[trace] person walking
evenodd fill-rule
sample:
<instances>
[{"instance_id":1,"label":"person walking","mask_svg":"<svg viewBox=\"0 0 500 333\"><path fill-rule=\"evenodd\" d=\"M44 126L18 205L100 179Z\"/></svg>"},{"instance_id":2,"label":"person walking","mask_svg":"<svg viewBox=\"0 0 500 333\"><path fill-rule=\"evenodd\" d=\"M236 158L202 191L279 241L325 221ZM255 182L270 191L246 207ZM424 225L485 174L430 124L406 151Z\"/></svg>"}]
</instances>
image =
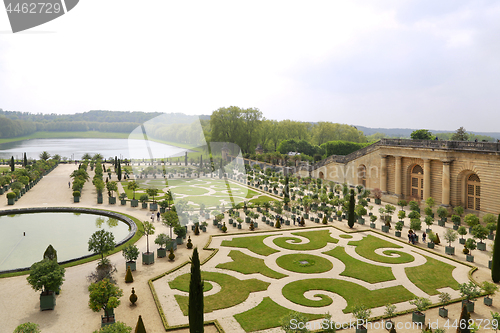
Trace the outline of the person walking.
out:
<instances>
[{"instance_id":1,"label":"person walking","mask_svg":"<svg viewBox=\"0 0 500 333\"><path fill-rule=\"evenodd\" d=\"M71 182L69 180L68 185L69 189L71 186Z\"/></svg>"},{"instance_id":2,"label":"person walking","mask_svg":"<svg viewBox=\"0 0 500 333\"><path fill-rule=\"evenodd\" d=\"M422 237L423 242L427 241L426 240L426 237L427 235L425 231L424 230Z\"/></svg>"},{"instance_id":3,"label":"person walking","mask_svg":"<svg viewBox=\"0 0 500 333\"><path fill-rule=\"evenodd\" d=\"M154 211L151 215L151 219L153 223L154 222L155 216Z\"/></svg>"}]
</instances>

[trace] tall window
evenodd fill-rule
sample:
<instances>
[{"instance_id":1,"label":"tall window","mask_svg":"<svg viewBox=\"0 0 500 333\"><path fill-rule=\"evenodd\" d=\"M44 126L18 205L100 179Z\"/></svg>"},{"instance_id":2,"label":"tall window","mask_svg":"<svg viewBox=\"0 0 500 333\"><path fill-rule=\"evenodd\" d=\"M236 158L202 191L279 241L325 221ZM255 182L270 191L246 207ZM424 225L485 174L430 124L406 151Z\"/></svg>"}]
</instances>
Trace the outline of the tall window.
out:
<instances>
[{"instance_id":1,"label":"tall window","mask_svg":"<svg viewBox=\"0 0 500 333\"><path fill-rule=\"evenodd\" d=\"M420 165L416 165L412 168L411 175L411 196L415 198L420 198L422 201L423 197L423 170L421 166Z\"/></svg>"},{"instance_id":2,"label":"tall window","mask_svg":"<svg viewBox=\"0 0 500 333\"><path fill-rule=\"evenodd\" d=\"M365 165L360 165L358 168L358 184L359 184L366 188L366 169Z\"/></svg>"},{"instance_id":3,"label":"tall window","mask_svg":"<svg viewBox=\"0 0 500 333\"><path fill-rule=\"evenodd\" d=\"M480 180L477 174L472 174L468 177L467 182L467 208L469 209L476 210L480 210Z\"/></svg>"}]
</instances>

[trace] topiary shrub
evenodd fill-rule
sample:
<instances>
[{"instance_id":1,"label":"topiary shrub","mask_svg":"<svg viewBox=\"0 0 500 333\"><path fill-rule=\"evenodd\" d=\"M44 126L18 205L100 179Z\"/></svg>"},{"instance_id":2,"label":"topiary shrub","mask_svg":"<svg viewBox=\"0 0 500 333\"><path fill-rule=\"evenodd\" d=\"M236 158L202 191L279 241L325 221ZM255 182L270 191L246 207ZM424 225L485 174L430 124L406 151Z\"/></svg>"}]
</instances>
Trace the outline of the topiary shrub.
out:
<instances>
[{"instance_id":1,"label":"topiary shrub","mask_svg":"<svg viewBox=\"0 0 500 333\"><path fill-rule=\"evenodd\" d=\"M130 265L129 267L128 265L126 274L125 278L125 282L128 283L132 283L134 281L131 270Z\"/></svg>"},{"instance_id":2,"label":"topiary shrub","mask_svg":"<svg viewBox=\"0 0 500 333\"><path fill-rule=\"evenodd\" d=\"M190 237L189 235L188 240L186 245L188 249L192 249L193 245Z\"/></svg>"},{"instance_id":3,"label":"topiary shrub","mask_svg":"<svg viewBox=\"0 0 500 333\"><path fill-rule=\"evenodd\" d=\"M81 195L80 191L74 191L73 194L74 197L80 197Z\"/></svg>"},{"instance_id":4,"label":"topiary shrub","mask_svg":"<svg viewBox=\"0 0 500 333\"><path fill-rule=\"evenodd\" d=\"M54 260L57 261L57 252L53 247L52 245L49 245L44 253L43 258L44 259Z\"/></svg>"},{"instance_id":5,"label":"topiary shrub","mask_svg":"<svg viewBox=\"0 0 500 333\"><path fill-rule=\"evenodd\" d=\"M139 315L138 322L136 326L135 333L146 333L146 331L141 315Z\"/></svg>"},{"instance_id":6,"label":"topiary shrub","mask_svg":"<svg viewBox=\"0 0 500 333\"><path fill-rule=\"evenodd\" d=\"M249 229L252 231L253 231L255 227L254 228L254 223L250 223Z\"/></svg>"},{"instance_id":7,"label":"topiary shrub","mask_svg":"<svg viewBox=\"0 0 500 333\"><path fill-rule=\"evenodd\" d=\"M327 219L326 214L323 218L322 223L326 225L327 223Z\"/></svg>"},{"instance_id":8,"label":"topiary shrub","mask_svg":"<svg viewBox=\"0 0 500 333\"><path fill-rule=\"evenodd\" d=\"M275 225L276 228L281 228L281 224L279 220L278 220Z\"/></svg>"},{"instance_id":9,"label":"topiary shrub","mask_svg":"<svg viewBox=\"0 0 500 333\"><path fill-rule=\"evenodd\" d=\"M435 240L433 242L436 244L440 244L440 241L439 236L436 232L435 236Z\"/></svg>"},{"instance_id":10,"label":"topiary shrub","mask_svg":"<svg viewBox=\"0 0 500 333\"><path fill-rule=\"evenodd\" d=\"M7 199L15 199L17 195L13 192L8 192L6 195Z\"/></svg>"},{"instance_id":11,"label":"topiary shrub","mask_svg":"<svg viewBox=\"0 0 500 333\"><path fill-rule=\"evenodd\" d=\"M173 249L173 247L170 248L169 260L172 261L175 259L175 255Z\"/></svg>"},{"instance_id":12,"label":"topiary shrub","mask_svg":"<svg viewBox=\"0 0 500 333\"><path fill-rule=\"evenodd\" d=\"M134 287L133 289L132 287L132 291L130 296L129 299L133 306L134 304L135 306L136 300L137 302L138 297L135 293Z\"/></svg>"},{"instance_id":13,"label":"topiary shrub","mask_svg":"<svg viewBox=\"0 0 500 333\"><path fill-rule=\"evenodd\" d=\"M200 231L199 232L199 227L197 224L195 227L194 233L195 235L199 235Z\"/></svg>"},{"instance_id":14,"label":"topiary shrub","mask_svg":"<svg viewBox=\"0 0 500 333\"><path fill-rule=\"evenodd\" d=\"M40 333L39 325L35 323L27 322L17 326L13 333Z\"/></svg>"},{"instance_id":15,"label":"topiary shrub","mask_svg":"<svg viewBox=\"0 0 500 333\"><path fill-rule=\"evenodd\" d=\"M221 231L225 233L226 231L227 233L227 228L225 223L224 221L222 228L221 226Z\"/></svg>"}]
</instances>

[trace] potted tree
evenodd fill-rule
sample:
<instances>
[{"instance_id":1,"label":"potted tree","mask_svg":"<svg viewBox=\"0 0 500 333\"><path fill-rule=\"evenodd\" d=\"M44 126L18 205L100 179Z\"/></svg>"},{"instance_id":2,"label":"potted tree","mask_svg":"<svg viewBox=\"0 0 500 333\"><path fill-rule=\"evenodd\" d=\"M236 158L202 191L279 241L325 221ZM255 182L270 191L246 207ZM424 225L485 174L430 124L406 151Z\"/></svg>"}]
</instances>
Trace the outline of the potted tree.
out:
<instances>
[{"instance_id":1,"label":"potted tree","mask_svg":"<svg viewBox=\"0 0 500 333\"><path fill-rule=\"evenodd\" d=\"M411 200L409 203L410 210L413 211L420 213L420 205L418 201L416 200Z\"/></svg>"},{"instance_id":2,"label":"potted tree","mask_svg":"<svg viewBox=\"0 0 500 333\"><path fill-rule=\"evenodd\" d=\"M429 242L427 243L427 247L434 250L435 242L437 238L436 234L431 231L428 232L428 236Z\"/></svg>"},{"instance_id":3,"label":"potted tree","mask_svg":"<svg viewBox=\"0 0 500 333\"><path fill-rule=\"evenodd\" d=\"M439 295L439 298L442 305L443 306L439 308L439 316L446 318L448 317L448 309L445 308L445 304L446 305L451 301L451 297L449 293L443 292L442 291Z\"/></svg>"},{"instance_id":4,"label":"potted tree","mask_svg":"<svg viewBox=\"0 0 500 333\"><path fill-rule=\"evenodd\" d=\"M462 237L465 236L467 234L467 230L464 226L460 226L457 231L458 234L462 236L459 240L459 243L463 245L464 245L466 240Z\"/></svg>"},{"instance_id":5,"label":"potted tree","mask_svg":"<svg viewBox=\"0 0 500 333\"><path fill-rule=\"evenodd\" d=\"M427 225L427 227L426 232L428 233L432 231L431 228L432 223L433 225L434 219L432 216L433 215L427 215L424 219L424 220Z\"/></svg>"},{"instance_id":6,"label":"potted tree","mask_svg":"<svg viewBox=\"0 0 500 333\"><path fill-rule=\"evenodd\" d=\"M356 216L358 216L358 224L363 225L365 224L365 219L362 217L365 216L367 213L367 211L365 207L361 205L357 205L356 208Z\"/></svg>"},{"instance_id":7,"label":"potted tree","mask_svg":"<svg viewBox=\"0 0 500 333\"><path fill-rule=\"evenodd\" d=\"M473 227L479 224L479 218L475 215L471 213L472 214L467 214L464 219L465 223L469 226L469 233L471 233Z\"/></svg>"},{"instance_id":8,"label":"potted tree","mask_svg":"<svg viewBox=\"0 0 500 333\"><path fill-rule=\"evenodd\" d=\"M6 196L8 200L8 205L14 205L17 195L13 192L8 192L6 195Z\"/></svg>"},{"instance_id":9,"label":"potted tree","mask_svg":"<svg viewBox=\"0 0 500 333\"><path fill-rule=\"evenodd\" d=\"M372 192L374 196L375 200L375 204L376 204L380 205L381 203L382 191L378 188L374 188Z\"/></svg>"},{"instance_id":10,"label":"potted tree","mask_svg":"<svg viewBox=\"0 0 500 333\"><path fill-rule=\"evenodd\" d=\"M161 247L157 249L157 257L160 258L166 257L167 254L166 253L167 251L165 246L170 239L165 233L160 233L162 234L158 234L154 242Z\"/></svg>"},{"instance_id":11,"label":"potted tree","mask_svg":"<svg viewBox=\"0 0 500 333\"><path fill-rule=\"evenodd\" d=\"M139 187L136 181L129 181L127 185L127 189L133 191L133 198L131 201L131 207L138 207L138 200L135 199L135 192Z\"/></svg>"},{"instance_id":12,"label":"potted tree","mask_svg":"<svg viewBox=\"0 0 500 333\"><path fill-rule=\"evenodd\" d=\"M470 238L466 240L465 248L469 250L467 254L466 252L466 260L469 262L474 262L474 256L472 256L472 250L476 249L476 243L474 239L472 238Z\"/></svg>"},{"instance_id":13,"label":"potted tree","mask_svg":"<svg viewBox=\"0 0 500 333\"><path fill-rule=\"evenodd\" d=\"M102 179L96 178L94 181L94 185L96 189L97 195L97 202L98 204L102 204L103 202L102 192L103 192L105 185Z\"/></svg>"},{"instance_id":14,"label":"potted tree","mask_svg":"<svg viewBox=\"0 0 500 333\"><path fill-rule=\"evenodd\" d=\"M169 202L167 200L163 200L159 202L160 209L160 213L162 214L165 213L166 210L169 206Z\"/></svg>"},{"instance_id":15,"label":"potted tree","mask_svg":"<svg viewBox=\"0 0 500 333\"><path fill-rule=\"evenodd\" d=\"M438 225L444 227L446 222L447 222L448 211L445 207L439 206L437 210L438 217L440 217L440 220L438 221Z\"/></svg>"},{"instance_id":16,"label":"potted tree","mask_svg":"<svg viewBox=\"0 0 500 333\"><path fill-rule=\"evenodd\" d=\"M404 221L403 221L406 216L406 212L403 210L399 211L398 214L399 222L402 222L404 226Z\"/></svg>"},{"instance_id":17,"label":"potted tree","mask_svg":"<svg viewBox=\"0 0 500 333\"><path fill-rule=\"evenodd\" d=\"M405 200L399 200L397 203L397 205L401 207L401 211L404 211L404 207L408 205L407 201Z\"/></svg>"},{"instance_id":18,"label":"potted tree","mask_svg":"<svg viewBox=\"0 0 500 333\"><path fill-rule=\"evenodd\" d=\"M142 205L143 210L144 209L147 209L147 202L149 198L150 197L146 194L142 194L139 199L141 201Z\"/></svg>"},{"instance_id":19,"label":"potted tree","mask_svg":"<svg viewBox=\"0 0 500 333\"><path fill-rule=\"evenodd\" d=\"M487 224L486 227L489 231L488 238L490 240L494 240L494 231L496 230L496 226L497 227L495 222L491 222Z\"/></svg>"},{"instance_id":20,"label":"potted tree","mask_svg":"<svg viewBox=\"0 0 500 333\"><path fill-rule=\"evenodd\" d=\"M486 249L486 243L483 243L483 240L486 239L490 231L485 227L480 224L476 224L472 229L471 233L473 237L479 239L480 241L477 245L477 249L483 251L487 250Z\"/></svg>"},{"instance_id":21,"label":"potted tree","mask_svg":"<svg viewBox=\"0 0 500 333\"><path fill-rule=\"evenodd\" d=\"M153 197L153 201L150 205L150 210L156 211L158 209L157 204L155 201L155 197L158 193L158 189L156 188L148 188L146 191L147 195Z\"/></svg>"},{"instance_id":22,"label":"potted tree","mask_svg":"<svg viewBox=\"0 0 500 333\"><path fill-rule=\"evenodd\" d=\"M459 227L461 223L461 219L460 216L456 215L452 215L451 218L451 219L453 223L453 228L454 230L458 230Z\"/></svg>"},{"instance_id":23,"label":"potted tree","mask_svg":"<svg viewBox=\"0 0 500 333\"><path fill-rule=\"evenodd\" d=\"M477 285L471 281L467 282L469 283L464 283L459 285L459 289L461 296L465 298L462 302L462 308L465 304L466 307L468 312L474 312L474 302L480 294L480 292Z\"/></svg>"},{"instance_id":24,"label":"potted tree","mask_svg":"<svg viewBox=\"0 0 500 333\"><path fill-rule=\"evenodd\" d=\"M107 253L113 250L115 246L114 237L113 233L109 232L105 230L101 229L93 233L90 238L88 242L88 251L101 255L101 259L98 265L101 266L105 266L109 265L109 260L106 258L104 258Z\"/></svg>"},{"instance_id":25,"label":"potted tree","mask_svg":"<svg viewBox=\"0 0 500 333\"><path fill-rule=\"evenodd\" d=\"M174 228L174 232L176 235L176 241L177 245L181 245L183 242L183 238L186 236L187 232L185 227L179 224L177 224Z\"/></svg>"},{"instance_id":26,"label":"potted tree","mask_svg":"<svg viewBox=\"0 0 500 333\"><path fill-rule=\"evenodd\" d=\"M492 306L492 302L494 300L488 296L490 295L494 295L498 290L498 286L495 284L488 281L483 281L481 285L481 288L484 292L486 294L484 298L484 304L488 306Z\"/></svg>"},{"instance_id":27,"label":"potted tree","mask_svg":"<svg viewBox=\"0 0 500 333\"><path fill-rule=\"evenodd\" d=\"M126 193L121 193L119 196L121 204L122 205L126 205L126 200L127 196Z\"/></svg>"},{"instance_id":28,"label":"potted tree","mask_svg":"<svg viewBox=\"0 0 500 333\"><path fill-rule=\"evenodd\" d=\"M74 203L78 203L80 200L80 195L81 195L80 191L73 191Z\"/></svg>"},{"instance_id":29,"label":"potted tree","mask_svg":"<svg viewBox=\"0 0 500 333\"><path fill-rule=\"evenodd\" d=\"M106 187L108 191L109 196L108 200L110 205L111 204L116 204L116 197L113 196L114 192L118 190L117 184L116 181L110 181L106 183Z\"/></svg>"},{"instance_id":30,"label":"potted tree","mask_svg":"<svg viewBox=\"0 0 500 333\"><path fill-rule=\"evenodd\" d=\"M395 326L393 321L390 318L394 317L395 315L396 306L390 303L385 306L385 314L389 319L385 321L385 326L386 330L390 330Z\"/></svg>"},{"instance_id":31,"label":"potted tree","mask_svg":"<svg viewBox=\"0 0 500 333\"><path fill-rule=\"evenodd\" d=\"M139 251L138 247L134 244L129 244L122 249L122 254L125 258L126 262L126 268L127 270L129 266L132 272L136 270L136 261L139 255Z\"/></svg>"},{"instance_id":32,"label":"potted tree","mask_svg":"<svg viewBox=\"0 0 500 333\"><path fill-rule=\"evenodd\" d=\"M376 227L375 222L378 218L376 215L372 215L371 217L370 215L370 222L371 220L370 227L370 228L374 228ZM339 212L340 211L336 212L339 213Z\"/></svg>"},{"instance_id":33,"label":"potted tree","mask_svg":"<svg viewBox=\"0 0 500 333\"><path fill-rule=\"evenodd\" d=\"M368 322L367 321L371 314L371 310L366 308L364 305L355 305L353 309L352 313L355 318L357 319L357 323L355 332L358 333L367 333L367 328L363 325Z\"/></svg>"},{"instance_id":34,"label":"potted tree","mask_svg":"<svg viewBox=\"0 0 500 333\"><path fill-rule=\"evenodd\" d=\"M149 249L149 235L153 235L155 231L155 228L152 223L148 221L144 221L143 223L144 229L144 235L146 235L147 239L147 252L143 253L142 254L142 262L147 265L149 264L153 264L154 262L154 252L150 252Z\"/></svg>"},{"instance_id":35,"label":"potted tree","mask_svg":"<svg viewBox=\"0 0 500 333\"><path fill-rule=\"evenodd\" d=\"M119 298L123 295L123 291L117 286L112 283L106 278L102 280L91 284L88 288L89 294L89 306L93 312L99 312L101 309L104 310L104 316L101 316L101 327L115 323L115 318L113 309L117 307L120 303Z\"/></svg>"},{"instance_id":36,"label":"potted tree","mask_svg":"<svg viewBox=\"0 0 500 333\"><path fill-rule=\"evenodd\" d=\"M457 238L457 232L452 229L447 229L443 237L444 237L445 241L448 242L448 246L445 247L445 253L448 254L453 255L455 252L455 248L451 246L451 242L452 244Z\"/></svg>"},{"instance_id":37,"label":"potted tree","mask_svg":"<svg viewBox=\"0 0 500 333\"><path fill-rule=\"evenodd\" d=\"M206 232L208 224L206 221L203 221L201 224L201 229L204 231L202 232Z\"/></svg>"},{"instance_id":38,"label":"potted tree","mask_svg":"<svg viewBox=\"0 0 500 333\"><path fill-rule=\"evenodd\" d=\"M27 278L28 282L35 291L41 291L40 298L40 310L53 310L56 304L56 291L60 290L64 280L65 269L59 266L57 260L45 258L41 261L33 264L30 269L30 274Z\"/></svg>"},{"instance_id":39,"label":"potted tree","mask_svg":"<svg viewBox=\"0 0 500 333\"><path fill-rule=\"evenodd\" d=\"M412 322L425 324L425 314L423 313L432 303L429 299L422 297L415 297L415 299L411 301L409 301L410 304L416 306L417 310L412 313Z\"/></svg>"},{"instance_id":40,"label":"potted tree","mask_svg":"<svg viewBox=\"0 0 500 333\"><path fill-rule=\"evenodd\" d=\"M401 232L403 228L404 225L402 221L398 221L395 225L396 233L395 231L395 236L397 237L401 237Z\"/></svg>"}]
</instances>

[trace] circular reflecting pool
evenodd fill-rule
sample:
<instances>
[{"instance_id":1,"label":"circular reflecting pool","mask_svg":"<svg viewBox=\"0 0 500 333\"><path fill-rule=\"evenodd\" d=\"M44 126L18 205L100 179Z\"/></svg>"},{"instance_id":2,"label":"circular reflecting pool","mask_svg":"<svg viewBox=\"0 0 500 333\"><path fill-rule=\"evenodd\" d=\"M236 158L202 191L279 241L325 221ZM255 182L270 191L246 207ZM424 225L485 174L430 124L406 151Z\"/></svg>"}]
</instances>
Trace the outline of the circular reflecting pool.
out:
<instances>
[{"instance_id":1,"label":"circular reflecting pool","mask_svg":"<svg viewBox=\"0 0 500 333\"><path fill-rule=\"evenodd\" d=\"M0 216L0 271L10 270L29 267L34 263L43 259L43 254L50 243L57 252L58 263L91 254L88 250L88 240L95 231L102 229L113 232L116 244L128 237L130 228L127 224L117 219L110 217L85 213L55 212L44 212L40 213L26 213Z\"/></svg>"}]
</instances>

